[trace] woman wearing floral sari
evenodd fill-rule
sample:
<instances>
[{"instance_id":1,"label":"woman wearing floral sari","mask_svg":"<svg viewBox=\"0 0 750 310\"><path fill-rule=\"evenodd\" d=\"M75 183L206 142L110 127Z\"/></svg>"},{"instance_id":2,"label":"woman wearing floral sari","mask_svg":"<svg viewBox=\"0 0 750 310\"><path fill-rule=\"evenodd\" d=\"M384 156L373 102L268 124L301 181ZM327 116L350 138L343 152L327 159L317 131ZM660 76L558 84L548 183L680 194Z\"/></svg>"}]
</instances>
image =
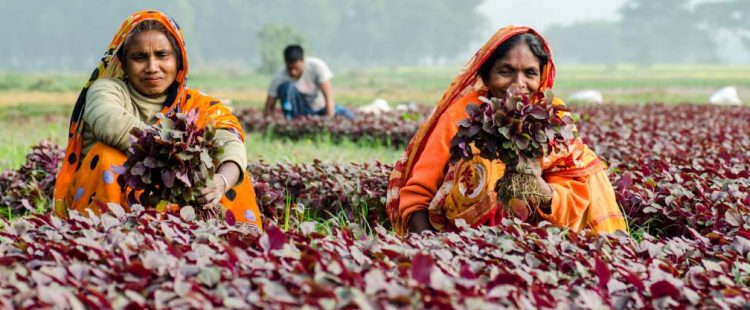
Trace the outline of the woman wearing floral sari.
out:
<instances>
[{"instance_id":1,"label":"woman wearing floral sari","mask_svg":"<svg viewBox=\"0 0 750 310\"><path fill-rule=\"evenodd\" d=\"M471 226L497 224L505 212L494 191L496 181L502 177L505 168L501 161L492 161L476 156L470 160L461 160L454 164L449 163L450 142L458 130L458 123L467 117L465 110L468 103L479 103L479 97L502 97L511 85L516 84L526 93L551 89L554 83L555 69L548 43L535 30L526 27L508 26L497 31L464 67L448 88L430 118L419 130L408 146L403 157L396 163L388 184L387 212L398 234L431 230L445 231L455 229L455 221L461 219ZM531 207L538 218L575 231L586 228L602 233L609 233L619 230L627 231L627 227L615 199L614 192L606 175L604 163L577 137L565 153L556 153L531 163L533 173L547 198L545 202ZM560 99L555 98L552 104L563 104Z\"/></svg>"},{"instance_id":2,"label":"woman wearing floral sari","mask_svg":"<svg viewBox=\"0 0 750 310\"><path fill-rule=\"evenodd\" d=\"M122 25L112 40L101 61L79 95L71 117L65 160L57 179L54 196L55 212L58 216L66 216L71 209L84 213L90 210L96 214L109 203L121 204L127 211L130 205L139 201L135 192L122 186L115 168L126 161L125 152L130 145L130 130L135 127L142 129L157 122L157 113L166 115L197 110L198 114L197 127L212 125L216 128L216 142L225 150L217 159L219 163L215 176L202 191L198 202L210 207L222 206L225 217L229 223L242 223L261 230L261 220L250 178L245 172L247 162L244 144L244 133L236 117L218 100L186 87L188 60L183 37L176 23L164 13L153 11L142 11L131 15Z\"/></svg>"}]
</instances>

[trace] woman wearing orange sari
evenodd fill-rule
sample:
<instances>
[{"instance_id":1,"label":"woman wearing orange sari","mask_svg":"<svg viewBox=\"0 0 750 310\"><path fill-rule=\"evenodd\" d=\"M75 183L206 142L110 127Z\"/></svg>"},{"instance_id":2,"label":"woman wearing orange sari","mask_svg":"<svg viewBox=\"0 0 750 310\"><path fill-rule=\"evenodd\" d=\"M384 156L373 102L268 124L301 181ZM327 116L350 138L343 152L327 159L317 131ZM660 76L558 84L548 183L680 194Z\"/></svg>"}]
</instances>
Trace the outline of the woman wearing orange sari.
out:
<instances>
[{"instance_id":1,"label":"woman wearing orange sari","mask_svg":"<svg viewBox=\"0 0 750 310\"><path fill-rule=\"evenodd\" d=\"M130 147L130 130L135 127L142 129L157 122L156 114L168 115L198 110L198 128L213 125L216 129L215 141L225 149L217 158L219 165L214 178L202 190L198 202L208 207L222 206L224 218L232 225L240 223L257 230L261 229L261 220L250 178L245 171L247 162L244 144L244 133L236 117L218 100L186 87L188 68L187 55L182 34L174 21L163 13L154 11L141 11L130 16L115 35L104 56L80 94L72 114L65 160L57 179L54 196L55 212L58 216L67 216L70 209L86 214L88 209L96 214L109 203L116 203L128 210L130 205L139 202L139 197L118 180L117 167L123 165L126 159L125 151Z\"/></svg>"},{"instance_id":2,"label":"woman wearing orange sari","mask_svg":"<svg viewBox=\"0 0 750 310\"><path fill-rule=\"evenodd\" d=\"M445 231L455 229L455 221L460 219L473 226L497 224L505 212L501 202L496 199L495 182L503 176L505 166L498 160L492 161L476 156L470 160L461 160L454 164L449 163L450 142L458 130L458 123L468 117L465 111L468 103L480 103L479 97L502 97L511 85L516 84L526 93L551 89L554 83L555 69L550 48L545 40L534 30L528 27L508 26L497 31L469 61L450 85L427 122L421 127L408 146L403 157L396 163L388 184L387 212L398 234L431 230ZM549 198L542 205L532 206L539 219L576 231L586 228L602 233L610 233L619 230L627 231L627 226L616 202L614 192L605 172L605 166L580 138L576 139L565 153L556 153L531 163L531 173ZM553 104L564 104L559 98L553 98Z\"/></svg>"}]
</instances>

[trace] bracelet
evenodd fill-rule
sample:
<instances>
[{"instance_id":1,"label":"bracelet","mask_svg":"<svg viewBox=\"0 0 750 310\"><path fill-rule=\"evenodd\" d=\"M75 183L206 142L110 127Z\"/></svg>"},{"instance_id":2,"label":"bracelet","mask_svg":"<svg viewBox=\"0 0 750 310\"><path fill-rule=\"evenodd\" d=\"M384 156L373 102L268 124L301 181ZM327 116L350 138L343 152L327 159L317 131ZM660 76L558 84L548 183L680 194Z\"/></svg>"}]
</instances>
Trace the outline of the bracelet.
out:
<instances>
[{"instance_id":1,"label":"bracelet","mask_svg":"<svg viewBox=\"0 0 750 310\"><path fill-rule=\"evenodd\" d=\"M225 192L229 187L229 184L226 178L226 177L221 174L217 173L216 175L220 176L224 182L225 184L225 189L224 187Z\"/></svg>"}]
</instances>

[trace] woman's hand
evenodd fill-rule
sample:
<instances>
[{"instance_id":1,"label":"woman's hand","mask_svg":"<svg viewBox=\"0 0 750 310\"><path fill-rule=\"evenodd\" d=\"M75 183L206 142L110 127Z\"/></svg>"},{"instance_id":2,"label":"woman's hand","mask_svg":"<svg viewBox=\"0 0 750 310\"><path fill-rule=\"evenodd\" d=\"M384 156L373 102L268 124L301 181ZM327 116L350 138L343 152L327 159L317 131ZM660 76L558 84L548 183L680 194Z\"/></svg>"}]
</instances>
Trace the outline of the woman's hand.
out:
<instances>
[{"instance_id":1,"label":"woman's hand","mask_svg":"<svg viewBox=\"0 0 750 310\"><path fill-rule=\"evenodd\" d=\"M219 203L226 192L229 190L228 181L225 184L224 178L221 174L216 173L210 183L200 191L201 195L197 200L203 204L205 208L213 208L218 207Z\"/></svg>"},{"instance_id":2,"label":"woman's hand","mask_svg":"<svg viewBox=\"0 0 750 310\"><path fill-rule=\"evenodd\" d=\"M520 159L519 167L523 167L517 172L528 174L534 176L539 184L541 189L547 197L552 198L554 193L552 187L543 179L542 174L542 170L539 159L530 159L522 157ZM547 213L551 213L551 206L548 204L539 206L543 212Z\"/></svg>"},{"instance_id":3,"label":"woman's hand","mask_svg":"<svg viewBox=\"0 0 750 310\"><path fill-rule=\"evenodd\" d=\"M541 187L543 191L551 197L553 194L553 190L549 184L543 179L542 174L542 170L539 159L532 159L521 157L520 159L519 166L522 169L519 169L518 173L528 174L534 176Z\"/></svg>"},{"instance_id":4,"label":"woman's hand","mask_svg":"<svg viewBox=\"0 0 750 310\"><path fill-rule=\"evenodd\" d=\"M221 164L221 165L211 181L200 191L201 195L197 200L200 203L204 204L204 207L209 208L218 207L220 201L227 191L233 188L239 179L240 174L239 165L232 161L228 161Z\"/></svg>"},{"instance_id":5,"label":"woman's hand","mask_svg":"<svg viewBox=\"0 0 750 310\"><path fill-rule=\"evenodd\" d=\"M420 210L422 211L417 211L411 214L409 218L408 227L408 231L411 233L415 233L419 234L425 231L433 231L432 227L429 221L429 216L427 210Z\"/></svg>"}]
</instances>

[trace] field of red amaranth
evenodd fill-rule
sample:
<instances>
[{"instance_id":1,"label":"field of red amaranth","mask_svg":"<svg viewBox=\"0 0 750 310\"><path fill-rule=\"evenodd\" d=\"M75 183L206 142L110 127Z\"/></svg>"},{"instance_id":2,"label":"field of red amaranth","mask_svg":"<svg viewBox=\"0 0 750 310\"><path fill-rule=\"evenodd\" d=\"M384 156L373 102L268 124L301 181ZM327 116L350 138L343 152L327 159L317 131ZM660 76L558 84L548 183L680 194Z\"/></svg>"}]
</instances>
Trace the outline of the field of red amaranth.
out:
<instances>
[{"instance_id":1,"label":"field of red amaranth","mask_svg":"<svg viewBox=\"0 0 750 310\"><path fill-rule=\"evenodd\" d=\"M541 223L530 224L507 220L500 226L400 238L393 235L382 215L389 166L384 164L282 164L252 163L249 167L267 223L265 234L257 235L215 220L197 221L173 213L158 221L155 211L136 207L127 215L116 205L100 216L73 215L63 220L44 212L61 154L59 147L42 143L31 152L24 167L0 175L0 209L7 219L0 234L0 302L3 308L46 306L88 308L279 308L308 306L319 308L559 308L573 305L578 308L747 308L750 286L750 108L654 104L627 106L609 105L573 107L583 139L608 163L609 176L631 228L630 234L599 236L587 231L576 233ZM387 115L387 122L374 117L365 124L349 124L347 131L397 146L408 139L424 116ZM320 227L330 219L342 224Z\"/></svg>"}]
</instances>

